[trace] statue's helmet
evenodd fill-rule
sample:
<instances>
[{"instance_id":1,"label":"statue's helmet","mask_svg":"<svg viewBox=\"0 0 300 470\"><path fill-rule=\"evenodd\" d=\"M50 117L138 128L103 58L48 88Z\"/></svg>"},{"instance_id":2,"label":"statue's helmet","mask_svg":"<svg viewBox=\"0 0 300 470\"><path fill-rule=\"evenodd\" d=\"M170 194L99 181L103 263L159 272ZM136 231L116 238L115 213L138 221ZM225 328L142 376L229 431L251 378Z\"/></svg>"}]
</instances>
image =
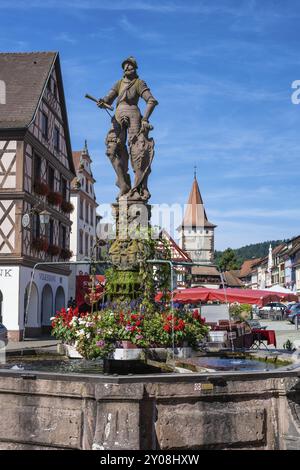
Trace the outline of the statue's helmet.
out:
<instances>
[{"instance_id":1,"label":"statue's helmet","mask_svg":"<svg viewBox=\"0 0 300 470\"><path fill-rule=\"evenodd\" d=\"M122 68L124 69L126 63L130 63L136 70L138 67L136 60L134 57L131 56L129 57L122 62Z\"/></svg>"}]
</instances>

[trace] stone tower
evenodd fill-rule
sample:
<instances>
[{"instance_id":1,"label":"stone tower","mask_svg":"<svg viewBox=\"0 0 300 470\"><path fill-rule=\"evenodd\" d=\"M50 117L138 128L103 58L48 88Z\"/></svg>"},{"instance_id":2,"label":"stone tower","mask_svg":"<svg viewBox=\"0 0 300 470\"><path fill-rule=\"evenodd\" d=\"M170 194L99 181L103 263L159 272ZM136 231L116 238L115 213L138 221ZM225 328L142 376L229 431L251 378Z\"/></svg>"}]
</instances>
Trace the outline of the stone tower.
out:
<instances>
[{"instance_id":1,"label":"stone tower","mask_svg":"<svg viewBox=\"0 0 300 470\"><path fill-rule=\"evenodd\" d=\"M202 198L200 192L196 175L195 173L191 191L189 196L182 223L177 229L179 233L179 245L190 257L195 262L200 262L206 264L212 263L214 259L214 230L216 226L210 222L208 220Z\"/></svg>"}]
</instances>

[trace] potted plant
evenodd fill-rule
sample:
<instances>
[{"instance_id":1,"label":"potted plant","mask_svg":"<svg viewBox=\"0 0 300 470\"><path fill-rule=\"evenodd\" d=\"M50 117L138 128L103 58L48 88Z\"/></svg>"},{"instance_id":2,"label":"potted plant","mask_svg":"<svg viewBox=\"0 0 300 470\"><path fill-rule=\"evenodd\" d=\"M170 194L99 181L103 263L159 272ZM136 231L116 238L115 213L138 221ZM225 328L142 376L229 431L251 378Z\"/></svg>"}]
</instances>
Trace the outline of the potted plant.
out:
<instances>
[{"instance_id":1,"label":"potted plant","mask_svg":"<svg viewBox=\"0 0 300 470\"><path fill-rule=\"evenodd\" d=\"M73 252L72 251L68 249L62 248L60 252L60 256L63 260L67 260L69 259L73 256Z\"/></svg>"},{"instance_id":2,"label":"potted plant","mask_svg":"<svg viewBox=\"0 0 300 470\"><path fill-rule=\"evenodd\" d=\"M35 193L43 196L47 196L49 192L49 186L44 182L39 180L34 183L34 189Z\"/></svg>"},{"instance_id":3,"label":"potted plant","mask_svg":"<svg viewBox=\"0 0 300 470\"><path fill-rule=\"evenodd\" d=\"M63 200L61 204L61 207L62 211L68 214L72 213L74 210L74 206L71 202Z\"/></svg>"},{"instance_id":4,"label":"potted plant","mask_svg":"<svg viewBox=\"0 0 300 470\"><path fill-rule=\"evenodd\" d=\"M45 252L48 250L49 244L48 240L44 237L37 237L32 240L32 248L37 251L39 252L43 251Z\"/></svg>"},{"instance_id":5,"label":"potted plant","mask_svg":"<svg viewBox=\"0 0 300 470\"><path fill-rule=\"evenodd\" d=\"M52 256L56 256L60 254L61 250L61 248L59 246L53 244L49 245L49 246L47 250L47 253Z\"/></svg>"},{"instance_id":6,"label":"potted plant","mask_svg":"<svg viewBox=\"0 0 300 470\"><path fill-rule=\"evenodd\" d=\"M62 202L63 198L62 199L62 194L58 192L52 191L50 191L47 196L47 199L49 203L55 205L60 206Z\"/></svg>"}]
</instances>

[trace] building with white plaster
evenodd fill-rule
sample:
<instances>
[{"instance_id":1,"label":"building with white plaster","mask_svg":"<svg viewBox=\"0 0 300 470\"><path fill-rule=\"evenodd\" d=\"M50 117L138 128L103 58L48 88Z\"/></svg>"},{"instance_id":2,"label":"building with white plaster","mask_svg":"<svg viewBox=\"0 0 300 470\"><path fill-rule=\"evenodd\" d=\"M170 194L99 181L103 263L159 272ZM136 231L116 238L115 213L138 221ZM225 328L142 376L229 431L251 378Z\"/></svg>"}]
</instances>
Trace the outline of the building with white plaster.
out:
<instances>
[{"instance_id":1,"label":"building with white plaster","mask_svg":"<svg viewBox=\"0 0 300 470\"><path fill-rule=\"evenodd\" d=\"M71 214L72 227L70 239L70 245L73 255L71 261L76 262L90 261L97 259L96 234L96 210L98 206L96 199L94 187L95 181L91 168L92 160L87 147L86 141L83 150L73 152L73 160L76 176L72 182L71 187L71 202L74 207L74 211ZM90 265L88 264L79 264L71 268L72 272L69 281L69 295L75 299L76 293L76 276L83 274L90 274Z\"/></svg>"},{"instance_id":2,"label":"building with white plaster","mask_svg":"<svg viewBox=\"0 0 300 470\"><path fill-rule=\"evenodd\" d=\"M58 53L48 52L39 53L0 53L0 64L1 78L6 84L6 102L0 106L0 312L2 321L9 331L9 337L13 340L18 340L23 337L24 327L26 337L35 337L50 329L50 319L58 309L65 305L68 297L68 280L69 270L66 266L42 265L36 267L29 299L30 283L34 265L39 262L45 263L69 260L71 256L70 247L70 230L71 226L70 213L70 183L75 176L59 57Z\"/></svg>"}]
</instances>

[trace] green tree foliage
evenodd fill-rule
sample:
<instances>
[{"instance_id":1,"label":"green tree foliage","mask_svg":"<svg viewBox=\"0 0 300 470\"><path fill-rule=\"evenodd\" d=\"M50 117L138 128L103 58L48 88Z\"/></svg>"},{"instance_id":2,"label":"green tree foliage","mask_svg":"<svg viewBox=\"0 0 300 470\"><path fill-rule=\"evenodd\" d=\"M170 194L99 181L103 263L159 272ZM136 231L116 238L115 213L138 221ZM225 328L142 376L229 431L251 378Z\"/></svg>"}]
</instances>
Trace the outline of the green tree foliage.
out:
<instances>
[{"instance_id":1,"label":"green tree foliage","mask_svg":"<svg viewBox=\"0 0 300 470\"><path fill-rule=\"evenodd\" d=\"M266 241L259 243L247 245L237 249L232 250L235 254L238 267L234 269L239 269L245 260L249 259L260 258L268 256L269 247L270 243L273 248L284 242L281 240ZM222 257L226 250L224 251L215 251L215 259L216 263L220 268L220 261ZM235 268L230 268L233 269Z\"/></svg>"},{"instance_id":2,"label":"green tree foliage","mask_svg":"<svg viewBox=\"0 0 300 470\"><path fill-rule=\"evenodd\" d=\"M239 264L235 253L233 249L229 248L227 248L222 254L219 260L219 261L218 265L221 271L234 270L239 269Z\"/></svg>"}]
</instances>

